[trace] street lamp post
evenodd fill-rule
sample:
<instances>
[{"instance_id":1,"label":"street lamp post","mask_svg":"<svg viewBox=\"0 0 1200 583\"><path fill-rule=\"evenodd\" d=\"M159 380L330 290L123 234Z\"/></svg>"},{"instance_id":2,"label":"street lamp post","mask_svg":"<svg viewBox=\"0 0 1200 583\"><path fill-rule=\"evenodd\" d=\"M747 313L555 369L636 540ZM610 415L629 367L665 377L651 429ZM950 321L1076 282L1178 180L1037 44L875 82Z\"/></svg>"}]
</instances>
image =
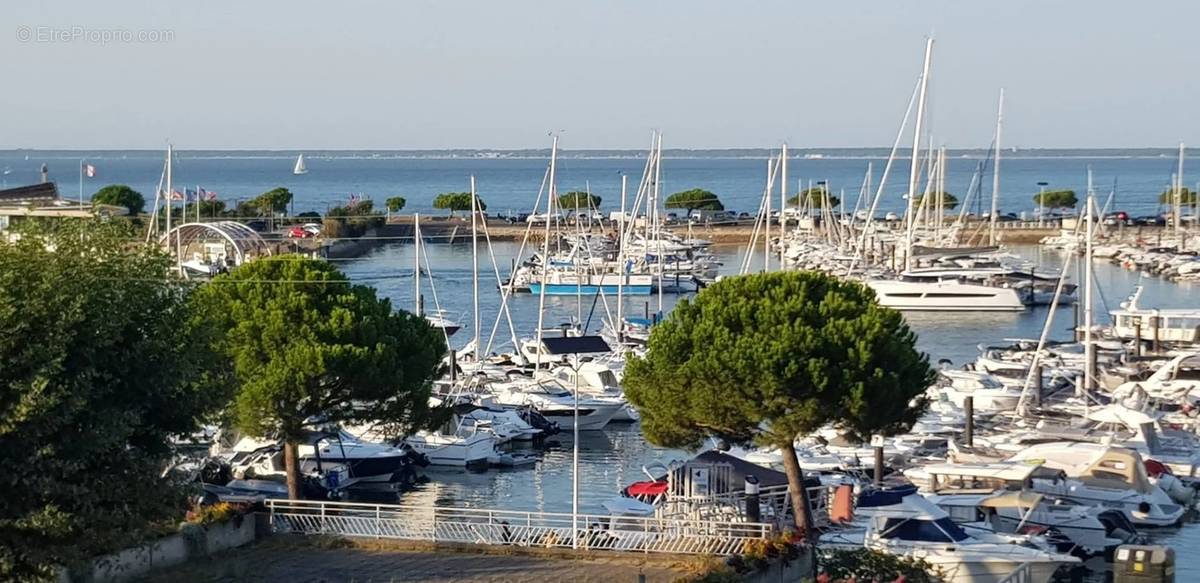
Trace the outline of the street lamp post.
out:
<instances>
[{"instance_id":1,"label":"street lamp post","mask_svg":"<svg viewBox=\"0 0 1200 583\"><path fill-rule=\"evenodd\" d=\"M579 530L578 525L579 503L579 411L578 407L579 373L582 364L591 361L590 357L580 357L581 354L607 353L612 350L601 336L566 336L562 337L542 338L542 345L547 353L555 356L572 355L574 363L573 418L572 484L572 549L579 549Z\"/></svg>"},{"instance_id":2,"label":"street lamp post","mask_svg":"<svg viewBox=\"0 0 1200 583\"><path fill-rule=\"evenodd\" d=\"M1049 182L1040 181L1036 183L1039 188L1038 207L1038 215L1039 227L1044 226L1045 212L1044 199L1045 189Z\"/></svg>"}]
</instances>

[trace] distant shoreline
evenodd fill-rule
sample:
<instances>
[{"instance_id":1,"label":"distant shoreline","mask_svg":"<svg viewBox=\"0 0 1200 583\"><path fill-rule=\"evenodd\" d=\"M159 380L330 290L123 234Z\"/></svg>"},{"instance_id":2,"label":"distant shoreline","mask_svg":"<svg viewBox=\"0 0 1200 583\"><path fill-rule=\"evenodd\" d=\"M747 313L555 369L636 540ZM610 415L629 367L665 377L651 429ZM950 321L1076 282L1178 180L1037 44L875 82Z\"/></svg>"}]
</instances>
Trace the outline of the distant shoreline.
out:
<instances>
[{"instance_id":1,"label":"distant shoreline","mask_svg":"<svg viewBox=\"0 0 1200 583\"><path fill-rule=\"evenodd\" d=\"M550 154L549 149L514 149L455 148L451 149L309 149L273 150L251 149L176 149L176 155L182 159L279 159L294 158L302 152L308 159L333 159L392 160L396 159L459 160L480 161L546 159ZM1020 148L1002 151L1002 158L1009 159L1173 159L1179 154L1176 148ZM154 149L0 149L0 157L23 156L37 156L44 159L76 158L87 157L95 159L131 157L161 157L164 150ZM797 148L789 150L789 159L808 161L835 160L886 160L890 152L889 148L864 147L860 148ZM664 159L762 159L778 155L778 149L760 148L732 148L686 149L663 149ZM631 159L645 159L646 150L628 149L580 149L559 151L559 158L580 160ZM950 158L979 160L991 156L991 151L975 148L946 150ZM1200 156L1200 151L1187 150L1187 157ZM908 153L901 151L897 159L909 159Z\"/></svg>"}]
</instances>

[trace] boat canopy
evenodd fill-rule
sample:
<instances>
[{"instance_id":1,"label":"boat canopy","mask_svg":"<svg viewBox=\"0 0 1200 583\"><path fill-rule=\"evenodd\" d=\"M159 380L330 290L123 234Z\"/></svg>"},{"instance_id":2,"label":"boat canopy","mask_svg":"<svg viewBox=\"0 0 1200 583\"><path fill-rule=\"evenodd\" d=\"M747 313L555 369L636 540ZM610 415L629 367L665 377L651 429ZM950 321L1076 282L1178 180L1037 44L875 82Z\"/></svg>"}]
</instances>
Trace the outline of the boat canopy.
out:
<instances>
[{"instance_id":1,"label":"boat canopy","mask_svg":"<svg viewBox=\"0 0 1200 583\"><path fill-rule=\"evenodd\" d=\"M1088 412L1087 419L1099 423L1118 424L1135 430L1145 423L1153 423L1157 422L1157 417L1117 404L1112 404L1097 408Z\"/></svg>"},{"instance_id":2,"label":"boat canopy","mask_svg":"<svg viewBox=\"0 0 1200 583\"><path fill-rule=\"evenodd\" d=\"M1149 482L1140 454L1135 450L1122 447L1091 443L1075 442L1055 442L1031 446L1013 457L1014 461L1038 462L1048 468L1062 470L1066 475L1096 487L1114 489L1133 489L1142 493L1152 492L1155 487Z\"/></svg>"}]
</instances>

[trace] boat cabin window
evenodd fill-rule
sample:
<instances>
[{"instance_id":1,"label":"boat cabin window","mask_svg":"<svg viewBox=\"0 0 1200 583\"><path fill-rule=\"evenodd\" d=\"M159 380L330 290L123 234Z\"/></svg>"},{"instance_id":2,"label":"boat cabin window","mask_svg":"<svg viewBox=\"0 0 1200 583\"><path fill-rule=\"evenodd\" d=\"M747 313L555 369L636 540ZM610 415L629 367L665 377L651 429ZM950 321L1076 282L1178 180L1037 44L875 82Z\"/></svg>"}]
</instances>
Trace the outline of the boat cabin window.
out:
<instances>
[{"instance_id":1,"label":"boat cabin window","mask_svg":"<svg viewBox=\"0 0 1200 583\"><path fill-rule=\"evenodd\" d=\"M932 480L932 490L937 491L950 490L954 491L963 490L980 491L1015 490L1022 488L1022 484L1015 481L1010 481L998 478L966 475L933 475Z\"/></svg>"},{"instance_id":2,"label":"boat cabin window","mask_svg":"<svg viewBox=\"0 0 1200 583\"><path fill-rule=\"evenodd\" d=\"M598 376L600 380L604 386L616 386L619 384L617 379L614 373L610 370L599 371Z\"/></svg>"},{"instance_id":3,"label":"boat cabin window","mask_svg":"<svg viewBox=\"0 0 1200 583\"><path fill-rule=\"evenodd\" d=\"M531 392L538 392L556 397L569 397L570 393L567 391L560 388L557 385L545 384L540 383L536 385L536 389L531 389Z\"/></svg>"},{"instance_id":4,"label":"boat cabin window","mask_svg":"<svg viewBox=\"0 0 1200 583\"><path fill-rule=\"evenodd\" d=\"M961 541L969 538L963 529L956 524L948 517L944 517L934 520L926 520L902 518L890 518L886 520L883 530L880 534L880 538L889 539L943 543L952 543Z\"/></svg>"}]
</instances>

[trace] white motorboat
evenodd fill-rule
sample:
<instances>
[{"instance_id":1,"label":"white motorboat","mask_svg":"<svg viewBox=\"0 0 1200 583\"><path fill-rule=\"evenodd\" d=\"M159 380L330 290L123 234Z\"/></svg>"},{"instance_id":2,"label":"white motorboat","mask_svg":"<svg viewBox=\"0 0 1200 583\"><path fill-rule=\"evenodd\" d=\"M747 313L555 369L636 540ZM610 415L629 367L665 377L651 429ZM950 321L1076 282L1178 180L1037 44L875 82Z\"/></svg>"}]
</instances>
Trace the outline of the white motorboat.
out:
<instances>
[{"instance_id":1,"label":"white motorboat","mask_svg":"<svg viewBox=\"0 0 1200 583\"><path fill-rule=\"evenodd\" d=\"M1167 401L1175 405L1186 402L1194 406L1200 402L1200 352L1190 351L1172 358L1144 380L1121 383L1113 391L1114 397L1124 399L1139 394L1154 400Z\"/></svg>"},{"instance_id":2,"label":"white motorboat","mask_svg":"<svg viewBox=\"0 0 1200 583\"><path fill-rule=\"evenodd\" d=\"M987 373L973 371L953 370L941 370L939 374L939 381L931 390L942 395L959 408L964 407L966 397L972 397L974 410L986 412L1014 411L1022 395L1019 388L1005 385Z\"/></svg>"},{"instance_id":3,"label":"white motorboat","mask_svg":"<svg viewBox=\"0 0 1200 583\"><path fill-rule=\"evenodd\" d=\"M469 404L460 404L456 408L463 425L467 427L473 426L476 430L490 432L496 436L498 445L502 445L511 441L524 442L532 441L544 435L544 431L534 427L527 422L515 411L501 407L484 404L479 405Z\"/></svg>"},{"instance_id":4,"label":"white motorboat","mask_svg":"<svg viewBox=\"0 0 1200 583\"><path fill-rule=\"evenodd\" d=\"M310 431L297 447L301 475L327 475L334 471L339 472L334 485L343 488L366 483L386 483L395 481L405 468L418 460L420 456L408 449L362 440L342 428L325 431ZM284 471L283 449L278 442L244 437L235 444L230 462L237 477L240 469L243 477L282 475Z\"/></svg>"},{"instance_id":5,"label":"white motorboat","mask_svg":"<svg viewBox=\"0 0 1200 583\"><path fill-rule=\"evenodd\" d=\"M947 512L958 523L985 523L977 526L1011 534L1046 531L1052 529L1067 538L1070 547L1076 547L1091 555L1104 553L1115 546L1133 540L1137 530L1120 512L1043 495L1027 489L1039 465L1021 462L1000 462L980 464L933 464L905 472L906 477L923 483L926 498ZM1072 548L1059 548L1065 552Z\"/></svg>"},{"instance_id":6,"label":"white motorboat","mask_svg":"<svg viewBox=\"0 0 1200 583\"><path fill-rule=\"evenodd\" d=\"M1016 290L1010 287L1001 287L956 280L933 280L927 281L895 279L871 279L864 283L874 290L881 305L899 310L924 311L965 311L972 312L991 311L1012 312L1025 310L1026 306Z\"/></svg>"},{"instance_id":7,"label":"white motorboat","mask_svg":"<svg viewBox=\"0 0 1200 583\"><path fill-rule=\"evenodd\" d=\"M513 406L530 406L547 419L556 423L565 431L575 427L576 400L572 393L556 382L545 380L537 381L519 380L500 383L493 383L490 387L497 403ZM578 405L579 430L599 430L609 423L613 418L626 404L622 400L588 396L579 394Z\"/></svg>"},{"instance_id":8,"label":"white motorboat","mask_svg":"<svg viewBox=\"0 0 1200 583\"><path fill-rule=\"evenodd\" d=\"M625 400L622 389L615 373L606 363L593 361L579 363L577 369L570 366L560 366L550 371L545 375L559 382L562 386L574 390L577 386L581 394L609 399L615 399L625 402L625 406L613 417L613 421L624 422L638 421L639 417L636 411Z\"/></svg>"},{"instance_id":9,"label":"white motorboat","mask_svg":"<svg viewBox=\"0 0 1200 583\"><path fill-rule=\"evenodd\" d=\"M452 336L461 329L461 325L454 321L445 310L433 310L425 313L424 317L429 323L431 327L442 330L447 337Z\"/></svg>"},{"instance_id":10,"label":"white motorboat","mask_svg":"<svg viewBox=\"0 0 1200 583\"><path fill-rule=\"evenodd\" d=\"M1080 503L1119 509L1136 525L1158 527L1176 525L1184 515L1185 508L1177 503L1164 491L1150 482L1141 455L1135 450L1103 444L1072 442L1054 442L1029 446L1013 456L1011 460L1037 463L1047 468L1060 471L1063 475L1050 478L1037 478L1033 480L1033 490L1045 494L1069 499Z\"/></svg>"},{"instance_id":11,"label":"white motorboat","mask_svg":"<svg viewBox=\"0 0 1200 583\"><path fill-rule=\"evenodd\" d=\"M406 438L405 443L416 451L427 456L431 464L435 465L474 468L488 467L490 458L496 455L497 439L495 435L484 431L475 431L468 429L448 433L443 431L420 431Z\"/></svg>"},{"instance_id":12,"label":"white motorboat","mask_svg":"<svg viewBox=\"0 0 1200 583\"><path fill-rule=\"evenodd\" d=\"M1021 567L1028 568L1030 583L1047 583L1061 567L1079 564L1079 558L1021 545L1014 538L988 533L969 534L951 519L947 513L919 495L913 494L903 498L898 504L871 508L869 512L869 525L864 536L864 547L895 555L921 558L940 569L945 581L952 583L993 583L1004 579Z\"/></svg>"},{"instance_id":13,"label":"white motorboat","mask_svg":"<svg viewBox=\"0 0 1200 583\"><path fill-rule=\"evenodd\" d=\"M1138 338L1145 342L1183 343L1187 344L1200 342L1200 308L1175 309L1142 308L1138 304L1143 289L1139 285L1130 297L1120 304L1119 308L1110 312L1113 319L1112 333L1119 339L1126 340Z\"/></svg>"}]
</instances>

